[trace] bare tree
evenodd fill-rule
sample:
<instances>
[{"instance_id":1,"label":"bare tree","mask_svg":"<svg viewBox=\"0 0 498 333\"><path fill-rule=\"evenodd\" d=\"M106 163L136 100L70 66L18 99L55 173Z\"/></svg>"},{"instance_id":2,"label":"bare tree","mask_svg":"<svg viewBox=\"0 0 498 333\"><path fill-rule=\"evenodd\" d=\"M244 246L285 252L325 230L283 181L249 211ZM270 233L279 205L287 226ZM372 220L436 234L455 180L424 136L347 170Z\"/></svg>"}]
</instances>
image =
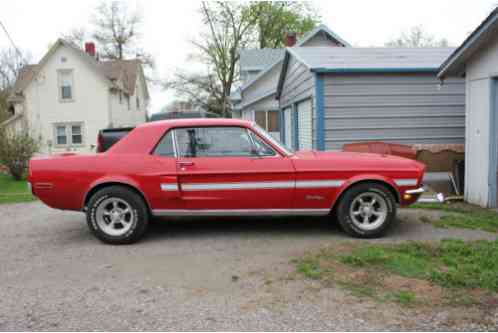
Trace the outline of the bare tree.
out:
<instances>
[{"instance_id":1,"label":"bare tree","mask_svg":"<svg viewBox=\"0 0 498 333\"><path fill-rule=\"evenodd\" d=\"M81 48L85 42L86 41L90 38L85 28L79 27L81 28L74 28L68 32L61 35L61 38L68 42L72 43L76 46Z\"/></svg>"},{"instance_id":2,"label":"bare tree","mask_svg":"<svg viewBox=\"0 0 498 333\"><path fill-rule=\"evenodd\" d=\"M92 22L94 26L94 30L92 36L98 44L103 59L116 60L120 60L128 58L138 58L146 65L152 67L154 64L152 56L144 51L139 44L141 37L140 29L143 23L142 15L137 11L130 11L125 2L121 1L117 1L107 2L103 1L96 9Z\"/></svg>"},{"instance_id":3,"label":"bare tree","mask_svg":"<svg viewBox=\"0 0 498 333\"><path fill-rule=\"evenodd\" d=\"M27 52L25 52L11 48L8 48L0 50L0 122L4 120L9 116L7 99L24 65L31 59L31 55Z\"/></svg>"},{"instance_id":4,"label":"bare tree","mask_svg":"<svg viewBox=\"0 0 498 333\"><path fill-rule=\"evenodd\" d=\"M443 38L439 39L425 31L422 26L416 26L411 28L409 32L404 32L398 37L391 40L384 45L390 47L447 47L448 43L447 39Z\"/></svg>"},{"instance_id":5,"label":"bare tree","mask_svg":"<svg viewBox=\"0 0 498 333\"><path fill-rule=\"evenodd\" d=\"M188 73L177 70L172 79L163 83L162 86L165 89L174 89L178 98L190 102L194 106L199 107L206 111L213 112L219 114L223 114L224 111L222 107L224 99L222 88L214 74L208 74Z\"/></svg>"}]
</instances>

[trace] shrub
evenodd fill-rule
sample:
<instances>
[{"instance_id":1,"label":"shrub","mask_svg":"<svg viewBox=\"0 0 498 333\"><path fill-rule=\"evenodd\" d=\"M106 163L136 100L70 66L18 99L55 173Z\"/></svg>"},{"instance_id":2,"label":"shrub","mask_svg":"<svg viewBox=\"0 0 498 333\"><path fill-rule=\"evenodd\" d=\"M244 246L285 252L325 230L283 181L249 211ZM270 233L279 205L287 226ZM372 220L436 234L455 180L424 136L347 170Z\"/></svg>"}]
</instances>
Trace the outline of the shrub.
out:
<instances>
[{"instance_id":1,"label":"shrub","mask_svg":"<svg viewBox=\"0 0 498 333\"><path fill-rule=\"evenodd\" d=\"M0 128L0 163L4 165L15 180L21 180L28 166L29 159L39 150L39 142L34 139L30 136L29 130L15 131L10 131Z\"/></svg>"}]
</instances>

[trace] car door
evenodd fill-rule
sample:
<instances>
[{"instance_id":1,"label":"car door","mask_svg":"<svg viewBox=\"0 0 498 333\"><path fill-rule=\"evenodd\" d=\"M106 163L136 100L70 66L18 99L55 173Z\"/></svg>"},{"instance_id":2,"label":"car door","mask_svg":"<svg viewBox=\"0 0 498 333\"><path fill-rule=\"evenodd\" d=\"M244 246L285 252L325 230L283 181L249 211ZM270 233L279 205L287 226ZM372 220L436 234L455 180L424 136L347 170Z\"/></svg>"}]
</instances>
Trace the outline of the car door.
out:
<instances>
[{"instance_id":1,"label":"car door","mask_svg":"<svg viewBox=\"0 0 498 333\"><path fill-rule=\"evenodd\" d=\"M174 130L174 135L177 148L177 170L181 196L186 208L190 210L209 210L216 214L258 214L262 212L277 212L291 209L295 180L294 166L289 158L280 154L267 142L249 129L235 126L218 126L216 127L203 127L179 128Z\"/></svg>"},{"instance_id":2,"label":"car door","mask_svg":"<svg viewBox=\"0 0 498 333\"><path fill-rule=\"evenodd\" d=\"M151 156L155 161L154 167L148 170L146 177L152 181L143 182L147 188L145 189L149 196L150 204L154 210L164 210L183 209L184 200L181 200L180 191L177 174L176 157L173 138L173 130L168 130L159 141L154 150Z\"/></svg>"}]
</instances>

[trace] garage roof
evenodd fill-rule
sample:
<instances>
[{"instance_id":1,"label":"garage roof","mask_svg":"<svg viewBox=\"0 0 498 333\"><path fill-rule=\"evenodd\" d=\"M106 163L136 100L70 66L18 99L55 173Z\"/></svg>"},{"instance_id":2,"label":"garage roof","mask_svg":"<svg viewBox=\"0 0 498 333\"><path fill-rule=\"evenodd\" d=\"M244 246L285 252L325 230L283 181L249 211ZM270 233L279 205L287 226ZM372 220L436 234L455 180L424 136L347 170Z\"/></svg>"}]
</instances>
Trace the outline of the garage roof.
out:
<instances>
[{"instance_id":1,"label":"garage roof","mask_svg":"<svg viewBox=\"0 0 498 333\"><path fill-rule=\"evenodd\" d=\"M438 74L439 79L451 75L461 75L465 70L465 64L468 59L487 42L498 34L498 6L491 13L469 36L446 60L442 65Z\"/></svg>"},{"instance_id":2,"label":"garage roof","mask_svg":"<svg viewBox=\"0 0 498 333\"><path fill-rule=\"evenodd\" d=\"M333 48L315 47L295 48L288 48L288 53L294 56L314 72L350 73L359 72L437 72L441 64L451 53L455 49L451 48L341 48Z\"/></svg>"}]
</instances>

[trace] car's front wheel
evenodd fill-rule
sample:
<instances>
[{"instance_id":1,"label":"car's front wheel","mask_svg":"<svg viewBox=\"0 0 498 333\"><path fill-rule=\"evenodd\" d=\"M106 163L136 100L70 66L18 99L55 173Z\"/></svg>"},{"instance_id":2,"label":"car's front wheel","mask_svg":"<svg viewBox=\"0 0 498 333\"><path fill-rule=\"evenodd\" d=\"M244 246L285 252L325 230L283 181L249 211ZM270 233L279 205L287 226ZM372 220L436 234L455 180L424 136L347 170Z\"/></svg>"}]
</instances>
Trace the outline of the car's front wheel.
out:
<instances>
[{"instance_id":1,"label":"car's front wheel","mask_svg":"<svg viewBox=\"0 0 498 333\"><path fill-rule=\"evenodd\" d=\"M338 220L343 230L352 236L364 238L381 237L396 219L396 202L394 197L390 190L384 185L377 183L361 183L352 187L345 192L341 198L336 211Z\"/></svg>"},{"instance_id":2,"label":"car's front wheel","mask_svg":"<svg viewBox=\"0 0 498 333\"><path fill-rule=\"evenodd\" d=\"M116 244L127 244L132 243L140 239L147 229L148 221L148 209L142 198L137 194L129 189L121 186L112 186L97 191L91 198L87 206L87 222L90 229L95 236L105 243Z\"/></svg>"}]
</instances>

